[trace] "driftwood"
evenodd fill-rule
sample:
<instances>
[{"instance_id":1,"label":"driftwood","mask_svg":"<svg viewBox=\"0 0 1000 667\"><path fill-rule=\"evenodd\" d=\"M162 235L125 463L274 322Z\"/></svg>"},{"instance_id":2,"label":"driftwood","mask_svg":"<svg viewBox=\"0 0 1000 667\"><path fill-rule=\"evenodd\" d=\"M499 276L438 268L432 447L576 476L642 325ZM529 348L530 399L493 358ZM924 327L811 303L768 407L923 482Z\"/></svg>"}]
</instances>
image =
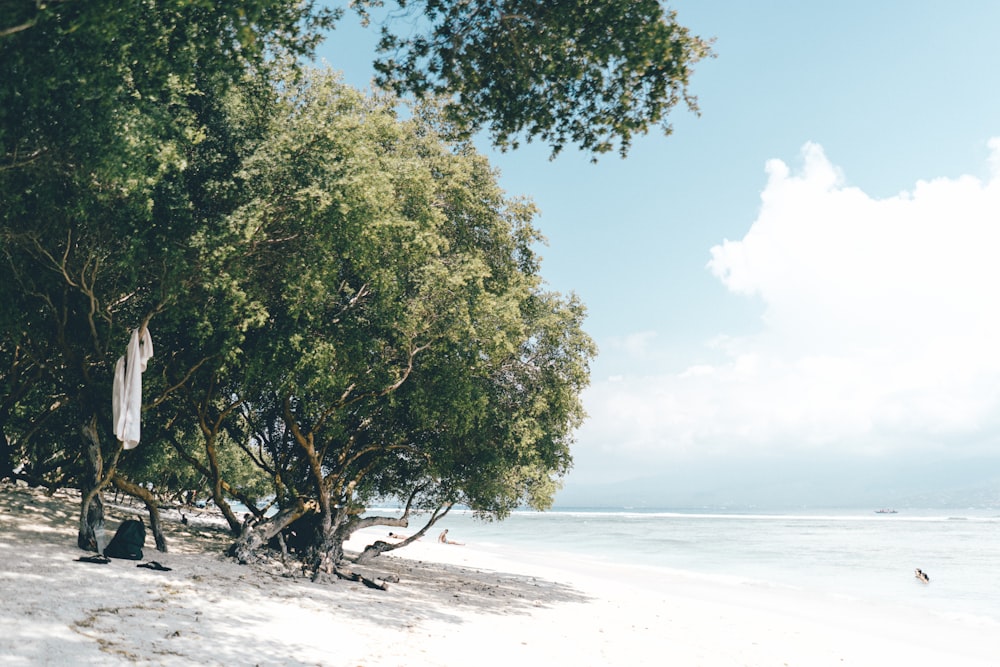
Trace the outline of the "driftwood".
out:
<instances>
[{"instance_id":1,"label":"driftwood","mask_svg":"<svg viewBox=\"0 0 1000 667\"><path fill-rule=\"evenodd\" d=\"M367 561L378 556L387 551L393 550L398 547L382 540L378 540L371 544L366 546L363 552L356 558L356 562L361 563L367 563Z\"/></svg>"},{"instance_id":2,"label":"driftwood","mask_svg":"<svg viewBox=\"0 0 1000 667\"><path fill-rule=\"evenodd\" d=\"M334 573L338 578L355 582L360 582L370 588L384 591L388 590L388 586L384 581L380 583L356 573L335 568Z\"/></svg>"}]
</instances>

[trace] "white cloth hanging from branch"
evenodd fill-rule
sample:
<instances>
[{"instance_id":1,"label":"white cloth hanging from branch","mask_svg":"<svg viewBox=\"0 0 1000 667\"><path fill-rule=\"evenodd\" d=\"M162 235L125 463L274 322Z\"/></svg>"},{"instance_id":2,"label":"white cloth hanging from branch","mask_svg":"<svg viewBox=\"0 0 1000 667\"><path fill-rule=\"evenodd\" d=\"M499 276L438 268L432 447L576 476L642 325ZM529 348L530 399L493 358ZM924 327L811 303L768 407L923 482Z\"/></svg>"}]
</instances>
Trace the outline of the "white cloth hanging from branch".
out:
<instances>
[{"instance_id":1,"label":"white cloth hanging from branch","mask_svg":"<svg viewBox=\"0 0 1000 667\"><path fill-rule=\"evenodd\" d=\"M141 374L145 371L148 360L153 356L153 348L149 331L147 326L140 335L139 329L133 330L125 355L119 358L115 367L113 387L113 416L115 436L123 443L126 450L134 449L138 445L140 438L140 424L142 397Z\"/></svg>"}]
</instances>

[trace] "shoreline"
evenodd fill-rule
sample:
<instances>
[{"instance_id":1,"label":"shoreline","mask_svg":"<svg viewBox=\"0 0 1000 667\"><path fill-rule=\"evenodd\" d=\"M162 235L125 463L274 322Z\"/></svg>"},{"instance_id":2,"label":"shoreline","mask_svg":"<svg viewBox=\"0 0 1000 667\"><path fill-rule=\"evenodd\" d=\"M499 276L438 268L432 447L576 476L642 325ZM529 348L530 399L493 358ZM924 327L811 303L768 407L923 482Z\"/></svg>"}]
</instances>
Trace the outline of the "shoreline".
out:
<instances>
[{"instance_id":1,"label":"shoreline","mask_svg":"<svg viewBox=\"0 0 1000 667\"><path fill-rule=\"evenodd\" d=\"M355 569L369 577L399 576L384 592L350 582L317 583L264 567L239 566L220 553L230 539L193 520L187 527L163 513L169 553L157 553L148 534L143 563L155 560L172 569L168 572L136 568L137 562L116 560L105 566L74 561L86 553L75 547L78 504L65 492L48 499L41 491L5 485L0 486L0 627L0 654L9 665L318 665L329 666L570 664L583 665L937 665L994 666L1000 651L997 627L908 609L741 581L712 580L688 573L567 558L556 562L541 554L519 554L471 545L440 545L431 536ZM354 552L389 529L360 530L345 547ZM108 534L129 511L107 503Z\"/></svg>"}]
</instances>

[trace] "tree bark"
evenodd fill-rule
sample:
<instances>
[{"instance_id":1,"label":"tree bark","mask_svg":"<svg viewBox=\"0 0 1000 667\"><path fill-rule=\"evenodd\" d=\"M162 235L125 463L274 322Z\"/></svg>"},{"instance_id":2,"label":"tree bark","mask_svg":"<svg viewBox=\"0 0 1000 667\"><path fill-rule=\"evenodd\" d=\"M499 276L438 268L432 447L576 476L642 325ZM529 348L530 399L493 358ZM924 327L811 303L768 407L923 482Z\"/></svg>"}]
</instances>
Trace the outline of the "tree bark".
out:
<instances>
[{"instance_id":1,"label":"tree bark","mask_svg":"<svg viewBox=\"0 0 1000 667\"><path fill-rule=\"evenodd\" d=\"M143 501L150 517L150 528L154 538L156 549L164 554L168 551L165 538L163 534L161 520L157 501L154 495L148 490L125 479L120 475L116 473L112 476L112 481L117 488L131 496L139 498Z\"/></svg>"}]
</instances>

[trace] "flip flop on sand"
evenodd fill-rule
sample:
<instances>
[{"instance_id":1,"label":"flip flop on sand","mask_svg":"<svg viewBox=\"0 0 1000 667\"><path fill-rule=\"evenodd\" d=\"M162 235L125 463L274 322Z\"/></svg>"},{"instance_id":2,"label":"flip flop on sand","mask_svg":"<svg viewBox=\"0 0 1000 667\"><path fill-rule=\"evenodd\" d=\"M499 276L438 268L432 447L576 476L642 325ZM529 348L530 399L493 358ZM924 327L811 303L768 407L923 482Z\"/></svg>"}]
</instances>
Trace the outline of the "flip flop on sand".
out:
<instances>
[{"instance_id":1,"label":"flip flop on sand","mask_svg":"<svg viewBox=\"0 0 1000 667\"><path fill-rule=\"evenodd\" d=\"M75 560L82 562L92 563L99 564L106 564L110 563L110 558L106 556L98 554L100 555L88 556L82 556Z\"/></svg>"},{"instance_id":2,"label":"flip flop on sand","mask_svg":"<svg viewBox=\"0 0 1000 667\"><path fill-rule=\"evenodd\" d=\"M160 563L156 561L151 561L148 563L144 563L137 565L137 567L150 569L160 571L171 571L172 568L166 567Z\"/></svg>"}]
</instances>

